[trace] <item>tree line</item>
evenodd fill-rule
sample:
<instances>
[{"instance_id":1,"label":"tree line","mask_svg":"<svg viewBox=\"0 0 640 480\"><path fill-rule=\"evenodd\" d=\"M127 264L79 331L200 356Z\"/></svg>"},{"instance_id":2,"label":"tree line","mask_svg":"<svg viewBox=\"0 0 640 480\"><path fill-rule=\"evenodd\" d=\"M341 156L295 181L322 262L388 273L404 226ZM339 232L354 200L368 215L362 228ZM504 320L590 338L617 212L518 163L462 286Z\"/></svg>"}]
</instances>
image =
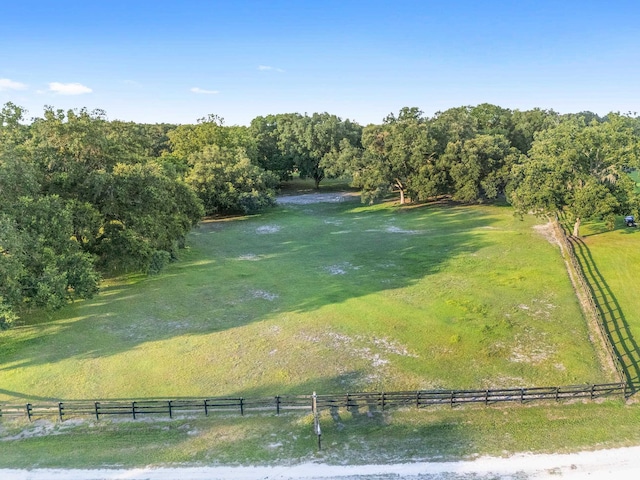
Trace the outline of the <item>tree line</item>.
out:
<instances>
[{"instance_id":1,"label":"tree line","mask_svg":"<svg viewBox=\"0 0 640 480\"><path fill-rule=\"evenodd\" d=\"M638 167L640 120L630 115L611 114L602 118L590 112L562 116L551 110L514 111L488 104L450 109L428 118L418 108L405 108L385 118L381 124L364 126L327 113L267 115L254 118L249 126L225 126L223 119L212 114L191 125L145 124L108 120L104 111L44 109L44 116L27 121L23 109L8 102L0 112L0 327L9 325L24 307L56 308L75 298L89 298L97 292L101 276L133 271L156 273L177 256L187 234L205 215L234 212L251 213L274 204L277 185L295 176L312 179L317 189L324 178L346 177L362 192L363 202L374 202L395 192L401 203L447 197L459 202L476 203L506 198L519 214L564 212L576 221L575 235L583 219L602 217L611 225L616 214L637 212L636 184L627 173Z\"/></svg>"}]
</instances>

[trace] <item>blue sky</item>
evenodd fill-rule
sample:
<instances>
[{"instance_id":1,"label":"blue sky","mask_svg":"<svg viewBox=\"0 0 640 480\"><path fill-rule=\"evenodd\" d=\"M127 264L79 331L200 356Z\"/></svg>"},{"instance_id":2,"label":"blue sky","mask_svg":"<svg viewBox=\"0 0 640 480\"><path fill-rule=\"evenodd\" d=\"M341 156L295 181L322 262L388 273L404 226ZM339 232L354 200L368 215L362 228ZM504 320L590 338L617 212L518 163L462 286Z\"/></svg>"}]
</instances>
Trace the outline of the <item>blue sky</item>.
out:
<instances>
[{"instance_id":1,"label":"blue sky","mask_svg":"<svg viewBox=\"0 0 640 480\"><path fill-rule=\"evenodd\" d=\"M405 106L417 106L428 115L447 108L488 102L512 109L551 108L562 113L590 110L603 115L609 111L640 112L640 1L555 0L521 1L402 1L204 1L186 0L178 2L119 0L51 1L7 0L0 9L0 104L10 101L28 109L28 117L41 116L44 104L64 109L85 107L105 109L109 118L142 122L192 123L209 114L221 115L228 125L245 125L258 115L288 112L328 112L363 123L380 123L385 116Z\"/></svg>"}]
</instances>

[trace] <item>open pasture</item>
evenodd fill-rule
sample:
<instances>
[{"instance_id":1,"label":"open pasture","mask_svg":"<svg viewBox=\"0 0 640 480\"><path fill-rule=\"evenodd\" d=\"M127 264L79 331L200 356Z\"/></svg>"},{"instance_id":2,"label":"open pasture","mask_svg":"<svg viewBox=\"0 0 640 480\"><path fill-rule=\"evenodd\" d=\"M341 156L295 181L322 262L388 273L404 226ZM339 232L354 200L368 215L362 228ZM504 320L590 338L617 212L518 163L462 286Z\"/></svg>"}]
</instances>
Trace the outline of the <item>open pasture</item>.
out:
<instances>
[{"instance_id":1,"label":"open pasture","mask_svg":"<svg viewBox=\"0 0 640 480\"><path fill-rule=\"evenodd\" d=\"M611 336L614 346L619 353L627 378L637 386L640 381L640 349L637 342L640 337L640 297L638 293L638 275L640 271L640 228L626 227L621 217L613 231L608 231L603 223L593 222L585 225L584 236L576 246L576 254L583 267L587 280L600 307L602 317Z\"/></svg>"},{"instance_id":2,"label":"open pasture","mask_svg":"<svg viewBox=\"0 0 640 480\"><path fill-rule=\"evenodd\" d=\"M265 396L289 393L332 392L553 385L612 381L611 375L600 366L557 246L549 242L536 218L517 219L509 207L437 205L400 208L392 203L364 207L356 200L336 203L286 204L260 215L206 220L188 239L189 249L161 275L146 278L134 276L106 281L100 295L53 313L36 313L23 319L23 324L0 335L0 400L171 397L217 395Z\"/></svg>"}]
</instances>

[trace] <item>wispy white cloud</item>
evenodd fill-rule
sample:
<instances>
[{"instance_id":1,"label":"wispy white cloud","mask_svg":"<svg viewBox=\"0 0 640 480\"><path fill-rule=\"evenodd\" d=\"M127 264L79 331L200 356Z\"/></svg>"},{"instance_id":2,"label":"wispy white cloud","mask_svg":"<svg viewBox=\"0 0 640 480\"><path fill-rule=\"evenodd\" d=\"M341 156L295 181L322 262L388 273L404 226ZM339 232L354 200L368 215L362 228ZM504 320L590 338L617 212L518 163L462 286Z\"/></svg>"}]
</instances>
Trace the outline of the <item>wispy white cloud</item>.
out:
<instances>
[{"instance_id":1,"label":"wispy white cloud","mask_svg":"<svg viewBox=\"0 0 640 480\"><path fill-rule=\"evenodd\" d=\"M27 85L20 82L18 82L5 78L0 78L0 91L9 90L23 90L27 89Z\"/></svg>"},{"instance_id":2,"label":"wispy white cloud","mask_svg":"<svg viewBox=\"0 0 640 480\"><path fill-rule=\"evenodd\" d=\"M258 70L263 71L273 71L283 73L284 71L283 69L271 66L263 65L259 65L258 68Z\"/></svg>"},{"instance_id":3,"label":"wispy white cloud","mask_svg":"<svg viewBox=\"0 0 640 480\"><path fill-rule=\"evenodd\" d=\"M49 91L62 95L80 95L90 93L94 90L86 86L79 83L65 83L53 82L49 84Z\"/></svg>"},{"instance_id":4,"label":"wispy white cloud","mask_svg":"<svg viewBox=\"0 0 640 480\"><path fill-rule=\"evenodd\" d=\"M193 93L200 94L216 94L220 93L219 91L215 90L210 90L202 89L198 87L194 87L189 90Z\"/></svg>"}]
</instances>

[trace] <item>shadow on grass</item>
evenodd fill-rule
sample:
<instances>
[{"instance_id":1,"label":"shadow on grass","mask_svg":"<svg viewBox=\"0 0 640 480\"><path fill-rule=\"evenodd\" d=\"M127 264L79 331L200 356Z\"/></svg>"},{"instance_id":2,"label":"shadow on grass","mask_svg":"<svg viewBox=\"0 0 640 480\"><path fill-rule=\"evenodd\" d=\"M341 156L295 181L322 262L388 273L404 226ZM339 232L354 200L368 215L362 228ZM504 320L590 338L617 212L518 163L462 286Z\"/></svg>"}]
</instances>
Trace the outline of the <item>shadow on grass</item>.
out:
<instances>
[{"instance_id":1,"label":"shadow on grass","mask_svg":"<svg viewBox=\"0 0 640 480\"><path fill-rule=\"evenodd\" d=\"M142 344L187 335L200 335L241 327L285 312L307 312L386 290L403 288L441 270L448 260L461 255L468 255L487 245L487 239L480 229L496 222L497 218L483 210L452 206L427 206L406 211L384 208L370 210L355 201L336 204L315 204L282 208L265 215L242 221L225 220L223 226L214 223L197 230L192 238L194 254L170 268L165 274L149 278L134 285L106 287L94 300L82 302L54 314L43 314L10 333L15 338L0 338L0 371L11 371L22 368L55 363L67 359L95 359L131 350ZM255 233L276 221L281 228Z\"/></svg>"},{"instance_id":2,"label":"shadow on grass","mask_svg":"<svg viewBox=\"0 0 640 480\"><path fill-rule=\"evenodd\" d=\"M576 254L590 288L604 324L605 330L610 339L616 354L620 361L627 382L634 394L640 386L640 350L637 343L633 337L628 323L615 296L597 267L590 251L586 244L580 238L572 238Z\"/></svg>"}]
</instances>

